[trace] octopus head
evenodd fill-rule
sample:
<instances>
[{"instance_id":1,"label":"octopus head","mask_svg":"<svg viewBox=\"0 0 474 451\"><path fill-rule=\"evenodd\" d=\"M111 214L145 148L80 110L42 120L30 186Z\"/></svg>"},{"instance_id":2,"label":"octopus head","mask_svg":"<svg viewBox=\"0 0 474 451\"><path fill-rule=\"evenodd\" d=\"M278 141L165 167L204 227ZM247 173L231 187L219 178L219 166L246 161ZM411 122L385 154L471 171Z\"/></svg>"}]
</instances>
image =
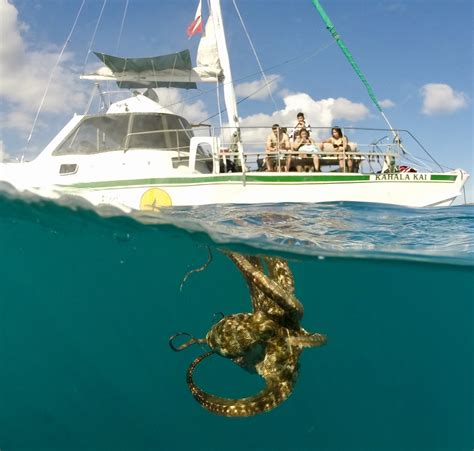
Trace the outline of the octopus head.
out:
<instances>
[{"instance_id":1,"label":"octopus head","mask_svg":"<svg viewBox=\"0 0 474 451\"><path fill-rule=\"evenodd\" d=\"M257 349L264 348L267 341L276 334L277 325L262 312L258 312L253 314L247 313L234 314L223 317L218 323L213 326L206 336L207 343L213 351L225 357L234 358L248 355Z\"/></svg>"}]
</instances>

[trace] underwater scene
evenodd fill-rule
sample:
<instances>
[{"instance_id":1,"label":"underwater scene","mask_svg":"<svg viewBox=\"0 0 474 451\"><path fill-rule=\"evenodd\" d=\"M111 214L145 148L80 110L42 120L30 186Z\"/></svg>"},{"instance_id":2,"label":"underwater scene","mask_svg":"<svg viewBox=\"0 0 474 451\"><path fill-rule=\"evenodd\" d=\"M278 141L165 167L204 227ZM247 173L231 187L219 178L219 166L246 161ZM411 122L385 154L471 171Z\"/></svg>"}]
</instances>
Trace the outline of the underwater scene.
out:
<instances>
[{"instance_id":1,"label":"underwater scene","mask_svg":"<svg viewBox=\"0 0 474 451\"><path fill-rule=\"evenodd\" d=\"M219 206L165 209L126 216L111 208L93 209L90 205L71 198L48 201L0 187L0 450L5 451L22 449L235 450L471 450L474 444L473 304L474 300L474 205L445 208L421 209L356 203Z\"/></svg>"}]
</instances>

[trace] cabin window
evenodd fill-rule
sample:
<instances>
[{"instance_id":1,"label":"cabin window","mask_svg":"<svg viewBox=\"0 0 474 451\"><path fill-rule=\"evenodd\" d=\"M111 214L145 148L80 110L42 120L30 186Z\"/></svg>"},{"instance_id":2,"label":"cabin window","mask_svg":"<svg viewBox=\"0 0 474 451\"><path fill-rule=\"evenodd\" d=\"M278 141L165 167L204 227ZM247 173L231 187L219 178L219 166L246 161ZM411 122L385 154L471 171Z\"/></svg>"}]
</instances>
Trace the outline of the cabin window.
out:
<instances>
[{"instance_id":1,"label":"cabin window","mask_svg":"<svg viewBox=\"0 0 474 451\"><path fill-rule=\"evenodd\" d=\"M103 152L133 149L153 149L183 151L189 152L190 137L194 136L190 125L185 119L169 114L145 114L134 113L130 114L104 115L84 118L63 143L53 152L53 156L94 154Z\"/></svg>"},{"instance_id":2,"label":"cabin window","mask_svg":"<svg viewBox=\"0 0 474 451\"><path fill-rule=\"evenodd\" d=\"M190 137L192 133L190 125L184 120L177 116L161 114L133 114L131 131L127 145L129 149L141 149L145 148L150 149L163 149L181 151L189 151Z\"/></svg>"},{"instance_id":3,"label":"cabin window","mask_svg":"<svg viewBox=\"0 0 474 451\"><path fill-rule=\"evenodd\" d=\"M54 156L76 154L92 154L123 149L128 127L129 115L110 115L108 116L99 116L87 118L80 122L78 126L69 136L53 153Z\"/></svg>"}]
</instances>

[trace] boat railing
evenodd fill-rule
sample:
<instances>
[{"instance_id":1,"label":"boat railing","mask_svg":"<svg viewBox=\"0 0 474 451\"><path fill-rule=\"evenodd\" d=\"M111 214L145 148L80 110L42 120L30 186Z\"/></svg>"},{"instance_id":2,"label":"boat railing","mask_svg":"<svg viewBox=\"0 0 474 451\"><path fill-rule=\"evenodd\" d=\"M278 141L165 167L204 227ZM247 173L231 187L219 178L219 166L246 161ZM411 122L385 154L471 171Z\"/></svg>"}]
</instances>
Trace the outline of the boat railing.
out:
<instances>
[{"instance_id":1,"label":"boat railing","mask_svg":"<svg viewBox=\"0 0 474 451\"><path fill-rule=\"evenodd\" d=\"M350 151L339 152L337 156L344 160L357 160L357 171L366 173L389 172L396 172L400 166L405 165L416 168L420 171L432 171L438 164L409 130L393 130L384 128L340 127L343 133L348 139ZM239 134L244 150L245 167L251 170L263 170L264 160L272 154L265 151L267 138L272 132L272 126L253 126L251 127L241 127ZM229 157L239 158L235 143L235 128L229 127L208 127L201 132L221 137L221 147ZM321 143L331 136L332 127L311 127L310 136L315 142L317 147L321 147ZM323 165L332 162L338 167L334 152L319 148L317 154ZM294 155L294 151L283 149L278 149L278 155L283 158ZM285 131L291 136L292 127L280 125L279 129Z\"/></svg>"},{"instance_id":2,"label":"boat railing","mask_svg":"<svg viewBox=\"0 0 474 451\"><path fill-rule=\"evenodd\" d=\"M276 171L284 171L290 158L314 159L315 155L325 171L347 171L347 164L351 159L354 163L355 171L365 173L394 172L404 159L410 159L402 145L411 139L418 143L411 133L405 130L396 131L395 138L390 134L392 130L386 129L347 127L343 128L344 135L348 137L349 148L341 152L326 149L322 144L331 134L331 127L311 127L311 138L315 143L315 153L301 152L281 147L271 151L266 151L266 141L272 130L271 126L240 127L240 134L232 127L214 127L206 125L186 129L133 131L126 134L123 144L123 150L134 149L134 140L142 138L150 143L150 148L153 148L178 152L177 161L182 165L189 161L189 146L191 137L216 137L215 145L204 144L200 145L195 159L196 162L204 162L216 172L229 171L265 171L267 158L275 159ZM428 167L425 161L416 158L410 164ZM239 149L238 138L244 148L242 155ZM280 126L282 130L291 130L291 128ZM215 169L216 163L220 166L220 170ZM313 163L306 161L310 167ZM143 148L143 143L137 148Z\"/></svg>"}]
</instances>

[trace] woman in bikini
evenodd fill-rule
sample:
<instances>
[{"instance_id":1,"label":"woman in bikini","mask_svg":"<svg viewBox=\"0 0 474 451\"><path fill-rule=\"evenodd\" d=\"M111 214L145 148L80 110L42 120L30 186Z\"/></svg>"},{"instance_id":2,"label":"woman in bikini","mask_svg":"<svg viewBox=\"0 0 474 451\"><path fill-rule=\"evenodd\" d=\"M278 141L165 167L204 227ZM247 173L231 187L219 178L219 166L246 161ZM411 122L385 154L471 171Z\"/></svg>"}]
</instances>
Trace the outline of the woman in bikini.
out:
<instances>
[{"instance_id":1,"label":"woman in bikini","mask_svg":"<svg viewBox=\"0 0 474 451\"><path fill-rule=\"evenodd\" d=\"M347 136L343 135L342 131L340 127L332 127L332 136L326 140L321 143L320 147L321 151L324 151L324 143L331 144L333 148L330 153L336 153L339 161L339 167L341 172L353 172L353 160L350 156L346 156L344 152L349 152L352 150L348 144ZM315 162L316 171L319 169L319 160L317 166Z\"/></svg>"}]
</instances>

